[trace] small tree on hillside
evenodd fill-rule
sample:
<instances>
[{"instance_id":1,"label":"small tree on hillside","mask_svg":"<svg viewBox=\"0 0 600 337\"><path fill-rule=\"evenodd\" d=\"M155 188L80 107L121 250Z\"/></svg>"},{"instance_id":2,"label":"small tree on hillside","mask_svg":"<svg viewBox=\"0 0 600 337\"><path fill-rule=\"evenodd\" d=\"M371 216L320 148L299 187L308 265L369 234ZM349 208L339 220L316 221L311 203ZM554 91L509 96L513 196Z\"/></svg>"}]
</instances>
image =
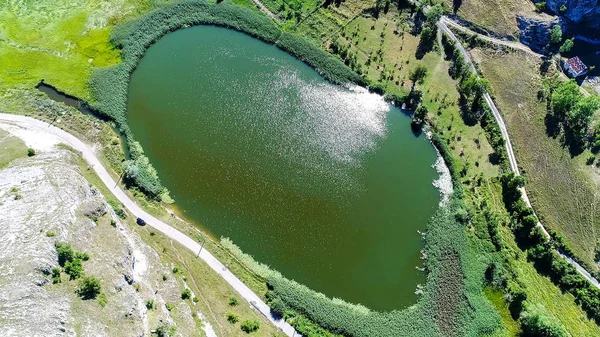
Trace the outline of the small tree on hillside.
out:
<instances>
[{"instance_id":1,"label":"small tree on hillside","mask_svg":"<svg viewBox=\"0 0 600 337\"><path fill-rule=\"evenodd\" d=\"M443 9L441 5L440 4L436 4L435 6L430 7L429 11L425 14L427 27L428 26L432 28L435 27L435 26L442 16L443 14Z\"/></svg>"},{"instance_id":2,"label":"small tree on hillside","mask_svg":"<svg viewBox=\"0 0 600 337\"><path fill-rule=\"evenodd\" d=\"M559 50L562 53L567 53L571 51L574 46L574 39L572 38L565 40L565 41L562 45Z\"/></svg>"},{"instance_id":3,"label":"small tree on hillside","mask_svg":"<svg viewBox=\"0 0 600 337\"><path fill-rule=\"evenodd\" d=\"M101 291L101 287L100 280L92 276L86 276L81 280L77 291L78 295L84 299L95 299L99 295Z\"/></svg>"},{"instance_id":4,"label":"small tree on hillside","mask_svg":"<svg viewBox=\"0 0 600 337\"><path fill-rule=\"evenodd\" d=\"M246 320L242 322L240 326L241 330L247 333L251 333L256 331L259 329L260 325L259 321L255 320L249 321L251 320Z\"/></svg>"},{"instance_id":5,"label":"small tree on hillside","mask_svg":"<svg viewBox=\"0 0 600 337\"><path fill-rule=\"evenodd\" d=\"M551 29L550 36L550 43L554 45L555 45L561 42L562 40L562 29L560 25L556 25Z\"/></svg>"},{"instance_id":6,"label":"small tree on hillside","mask_svg":"<svg viewBox=\"0 0 600 337\"><path fill-rule=\"evenodd\" d=\"M57 249L58 261L60 265L64 267L66 263L72 261L74 258L75 254L72 249L71 245L64 243L56 242L55 246Z\"/></svg>"},{"instance_id":7,"label":"small tree on hillside","mask_svg":"<svg viewBox=\"0 0 600 337\"><path fill-rule=\"evenodd\" d=\"M424 80L427 75L428 71L427 67L424 65L420 64L415 68L410 71L409 75L409 79L415 84L423 84Z\"/></svg>"},{"instance_id":8,"label":"small tree on hillside","mask_svg":"<svg viewBox=\"0 0 600 337\"><path fill-rule=\"evenodd\" d=\"M422 104L418 106L413 115L413 122L418 123L416 124L421 124L424 122L428 112L428 109Z\"/></svg>"}]
</instances>

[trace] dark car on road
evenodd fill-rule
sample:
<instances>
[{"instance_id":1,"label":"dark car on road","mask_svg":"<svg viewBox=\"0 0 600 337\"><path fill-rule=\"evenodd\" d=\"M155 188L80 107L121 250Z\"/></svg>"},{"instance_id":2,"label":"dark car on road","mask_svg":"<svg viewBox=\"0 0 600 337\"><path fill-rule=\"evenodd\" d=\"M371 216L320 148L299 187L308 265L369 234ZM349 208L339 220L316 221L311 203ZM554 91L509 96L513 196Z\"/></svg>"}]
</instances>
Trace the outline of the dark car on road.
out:
<instances>
[{"instance_id":1,"label":"dark car on road","mask_svg":"<svg viewBox=\"0 0 600 337\"><path fill-rule=\"evenodd\" d=\"M141 218L137 218L136 223L141 226L145 226L146 224L145 220L144 220Z\"/></svg>"}]
</instances>

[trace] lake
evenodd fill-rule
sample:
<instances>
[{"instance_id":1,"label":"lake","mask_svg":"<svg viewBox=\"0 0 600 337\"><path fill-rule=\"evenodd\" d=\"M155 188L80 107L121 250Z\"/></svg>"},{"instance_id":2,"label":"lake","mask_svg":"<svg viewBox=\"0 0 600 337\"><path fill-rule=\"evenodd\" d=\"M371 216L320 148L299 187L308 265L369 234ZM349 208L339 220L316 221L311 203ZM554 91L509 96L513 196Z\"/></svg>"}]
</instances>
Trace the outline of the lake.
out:
<instances>
[{"instance_id":1,"label":"lake","mask_svg":"<svg viewBox=\"0 0 600 337\"><path fill-rule=\"evenodd\" d=\"M426 138L411 133L410 118L375 94L358 87L346 88L330 84L309 66L275 47L239 32L212 26L195 26L170 33L149 48L131 78L128 102L128 123L175 200L178 213L215 237L229 237L244 251L288 277L327 295L380 310L399 309L416 302L415 285L425 283L425 274L415 269L421 266L420 253L423 243L418 231L425 231L428 220L438 207L439 193L431 184L439 176L432 167L437 154Z\"/></svg>"}]
</instances>

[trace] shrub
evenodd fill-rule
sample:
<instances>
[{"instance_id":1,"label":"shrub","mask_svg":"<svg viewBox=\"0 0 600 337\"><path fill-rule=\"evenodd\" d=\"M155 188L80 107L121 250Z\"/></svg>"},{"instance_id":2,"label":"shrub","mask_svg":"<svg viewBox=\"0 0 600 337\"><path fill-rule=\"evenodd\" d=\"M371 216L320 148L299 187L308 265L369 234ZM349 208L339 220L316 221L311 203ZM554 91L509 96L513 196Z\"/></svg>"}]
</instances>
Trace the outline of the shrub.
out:
<instances>
[{"instance_id":1,"label":"shrub","mask_svg":"<svg viewBox=\"0 0 600 337\"><path fill-rule=\"evenodd\" d=\"M79 278L83 275L83 268L82 263L80 259L75 259L71 261L67 261L64 266L65 273L69 275L71 281Z\"/></svg>"},{"instance_id":2,"label":"shrub","mask_svg":"<svg viewBox=\"0 0 600 337\"><path fill-rule=\"evenodd\" d=\"M52 270L52 280L53 284L61 283L61 272L60 268L56 267L55 266Z\"/></svg>"},{"instance_id":3,"label":"shrub","mask_svg":"<svg viewBox=\"0 0 600 337\"><path fill-rule=\"evenodd\" d=\"M115 200L109 199L107 202L113 209L115 213L119 218L124 219L128 216L127 215L125 211L123 209L121 204ZM113 224L114 220L111 220L111 226L112 224L115 228L116 226L116 221L114 226Z\"/></svg>"},{"instance_id":4,"label":"shrub","mask_svg":"<svg viewBox=\"0 0 600 337\"><path fill-rule=\"evenodd\" d=\"M36 153L34 149L32 148L28 148L27 151L27 155L30 157L34 156Z\"/></svg>"},{"instance_id":5,"label":"shrub","mask_svg":"<svg viewBox=\"0 0 600 337\"><path fill-rule=\"evenodd\" d=\"M564 327L557 320L545 315L540 312L541 308L536 306L530 305L527 309L521 316L519 321L520 321L524 337L565 337L569 336Z\"/></svg>"},{"instance_id":6,"label":"shrub","mask_svg":"<svg viewBox=\"0 0 600 337\"><path fill-rule=\"evenodd\" d=\"M176 306L172 303L165 303L165 306L168 311L172 311L175 307Z\"/></svg>"},{"instance_id":7,"label":"shrub","mask_svg":"<svg viewBox=\"0 0 600 337\"><path fill-rule=\"evenodd\" d=\"M535 2L536 10L536 11L540 13L545 11L546 9L546 5L547 5L545 1L540 2L536 3Z\"/></svg>"},{"instance_id":8,"label":"shrub","mask_svg":"<svg viewBox=\"0 0 600 337\"><path fill-rule=\"evenodd\" d=\"M237 306L239 303L237 298L233 296L230 296L228 302L229 306Z\"/></svg>"},{"instance_id":9,"label":"shrub","mask_svg":"<svg viewBox=\"0 0 600 337\"><path fill-rule=\"evenodd\" d=\"M592 165L594 163L595 159L596 159L594 155L591 155L587 158L586 163L588 165Z\"/></svg>"},{"instance_id":10,"label":"shrub","mask_svg":"<svg viewBox=\"0 0 600 337\"><path fill-rule=\"evenodd\" d=\"M175 326L167 325L162 325L155 330L155 335L156 333L157 337L167 337L174 336L176 331L176 327Z\"/></svg>"},{"instance_id":11,"label":"shrub","mask_svg":"<svg viewBox=\"0 0 600 337\"><path fill-rule=\"evenodd\" d=\"M58 260L59 264L64 267L66 263L67 262L72 261L74 257L74 253L72 249L71 245L64 243L57 242L55 245L56 249L57 247Z\"/></svg>"},{"instance_id":12,"label":"shrub","mask_svg":"<svg viewBox=\"0 0 600 337\"><path fill-rule=\"evenodd\" d=\"M562 42L562 29L560 25L554 25L550 32L550 43L553 44L558 44L561 40Z\"/></svg>"},{"instance_id":13,"label":"shrub","mask_svg":"<svg viewBox=\"0 0 600 337\"><path fill-rule=\"evenodd\" d=\"M47 231L46 233L46 237L55 237L56 235L56 233L52 231Z\"/></svg>"},{"instance_id":14,"label":"shrub","mask_svg":"<svg viewBox=\"0 0 600 337\"><path fill-rule=\"evenodd\" d=\"M239 317L235 314L230 312L230 313L227 314L227 321L232 324L234 324L238 322L239 321Z\"/></svg>"},{"instance_id":15,"label":"shrub","mask_svg":"<svg viewBox=\"0 0 600 337\"><path fill-rule=\"evenodd\" d=\"M97 299L98 300L98 304L103 308L104 308L108 301L108 300L105 294L104 293L100 293Z\"/></svg>"},{"instance_id":16,"label":"shrub","mask_svg":"<svg viewBox=\"0 0 600 337\"><path fill-rule=\"evenodd\" d=\"M154 300L150 299L148 300L147 300L145 305L148 310L150 310L154 309Z\"/></svg>"},{"instance_id":17,"label":"shrub","mask_svg":"<svg viewBox=\"0 0 600 337\"><path fill-rule=\"evenodd\" d=\"M559 9L559 13L562 14L564 14L566 12L568 8L567 9L566 5L562 5Z\"/></svg>"},{"instance_id":18,"label":"shrub","mask_svg":"<svg viewBox=\"0 0 600 337\"><path fill-rule=\"evenodd\" d=\"M99 295L101 291L101 287L100 280L92 276L86 276L81 280L77 291L78 295L84 299L95 299Z\"/></svg>"},{"instance_id":19,"label":"shrub","mask_svg":"<svg viewBox=\"0 0 600 337\"><path fill-rule=\"evenodd\" d=\"M87 253L83 252L84 253L78 252L76 252L74 257L75 259L79 259L83 261L88 261L89 259L89 255Z\"/></svg>"},{"instance_id":20,"label":"shrub","mask_svg":"<svg viewBox=\"0 0 600 337\"><path fill-rule=\"evenodd\" d=\"M288 310L289 309L285 302L279 298L276 298L270 302L269 305L272 312L281 317L283 317L287 309Z\"/></svg>"},{"instance_id":21,"label":"shrub","mask_svg":"<svg viewBox=\"0 0 600 337\"><path fill-rule=\"evenodd\" d=\"M560 48L559 51L562 53L567 53L571 51L574 46L574 39L572 38L564 41L564 42Z\"/></svg>"},{"instance_id":22,"label":"shrub","mask_svg":"<svg viewBox=\"0 0 600 337\"><path fill-rule=\"evenodd\" d=\"M181 294L181 299L184 300L189 299L191 296L191 291L189 289L185 289Z\"/></svg>"},{"instance_id":23,"label":"shrub","mask_svg":"<svg viewBox=\"0 0 600 337\"><path fill-rule=\"evenodd\" d=\"M241 330L247 333L250 333L254 332L258 330L260 326L260 322L256 320L246 320L242 322L240 326Z\"/></svg>"}]
</instances>

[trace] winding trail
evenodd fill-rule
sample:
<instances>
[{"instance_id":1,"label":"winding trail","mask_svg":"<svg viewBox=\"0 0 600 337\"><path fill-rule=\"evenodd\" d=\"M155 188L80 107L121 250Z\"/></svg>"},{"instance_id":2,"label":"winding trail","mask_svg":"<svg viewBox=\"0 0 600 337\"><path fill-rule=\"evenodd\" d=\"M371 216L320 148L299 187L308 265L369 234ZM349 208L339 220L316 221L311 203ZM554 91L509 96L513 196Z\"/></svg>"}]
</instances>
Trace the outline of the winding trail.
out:
<instances>
[{"instance_id":1,"label":"winding trail","mask_svg":"<svg viewBox=\"0 0 600 337\"><path fill-rule=\"evenodd\" d=\"M492 37L482 34L476 32L467 27L466 27L446 16L442 16L440 20L446 26L450 26L456 29L469 34L473 35L477 35L480 39L496 44L505 46L513 49L522 51L542 59L543 55L536 52L520 42L503 40L501 39Z\"/></svg>"},{"instance_id":2,"label":"winding trail","mask_svg":"<svg viewBox=\"0 0 600 337\"><path fill-rule=\"evenodd\" d=\"M484 98L492 113L500 129L505 142L507 154L511 168L515 175L519 176L520 174L517 161L515 156L507 129L502 116L496 106L490 95L486 91ZM442 17L437 24L440 30L452 40L460 51L465 61L469 66L472 73L477 74L477 71L469 54L462 44L452 31L449 29L447 24L449 21L446 17ZM575 267L580 274L596 287L600 289L600 283L591 274L575 261L559 251L557 252L569 263ZM532 206L527 194L525 188L521 188L522 198L528 207L535 211ZM538 221L536 226L540 228L549 241L551 236L536 215ZM472 33L484 38L481 34L473 32ZM458 25L455 21L453 26Z\"/></svg>"},{"instance_id":3,"label":"winding trail","mask_svg":"<svg viewBox=\"0 0 600 337\"><path fill-rule=\"evenodd\" d=\"M136 217L143 218L149 225L190 250L196 255L200 251L199 258L205 262L248 302L251 306L262 314L268 320L288 336L300 336L293 327L282 319L273 316L267 304L240 280L234 275L206 249L201 249L200 244L176 229L157 219L142 209L132 200L127 196L99 161L91 147L74 136L61 129L42 121L26 116L0 113L0 121L34 131L49 133L55 136L62 142L70 146L78 151L120 202Z\"/></svg>"}]
</instances>

